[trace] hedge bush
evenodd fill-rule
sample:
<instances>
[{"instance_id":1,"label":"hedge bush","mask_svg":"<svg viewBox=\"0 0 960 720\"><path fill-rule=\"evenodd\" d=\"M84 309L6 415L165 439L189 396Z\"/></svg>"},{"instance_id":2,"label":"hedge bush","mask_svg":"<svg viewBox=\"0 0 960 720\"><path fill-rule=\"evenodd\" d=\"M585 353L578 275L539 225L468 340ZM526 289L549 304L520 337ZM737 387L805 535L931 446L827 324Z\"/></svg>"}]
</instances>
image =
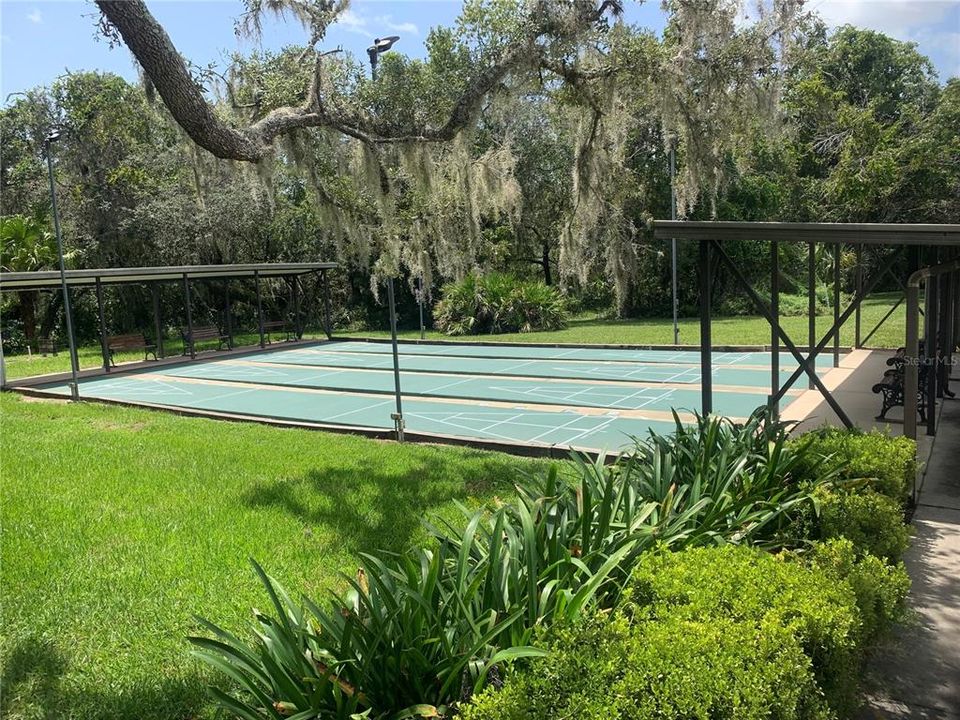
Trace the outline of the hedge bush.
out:
<instances>
[{"instance_id":1,"label":"hedge bush","mask_svg":"<svg viewBox=\"0 0 960 720\"><path fill-rule=\"evenodd\" d=\"M858 639L862 636L856 596L850 585L796 562L752 548L729 547L693 549L679 553L651 553L640 559L633 577L632 600L658 618L677 615L689 618L729 618L756 626L783 626L794 635L812 661L814 673L831 706L836 709L851 707L859 665Z\"/></svg>"},{"instance_id":2,"label":"hedge bush","mask_svg":"<svg viewBox=\"0 0 960 720\"><path fill-rule=\"evenodd\" d=\"M502 691L485 690L462 715L471 720L571 717L598 718L812 718L850 715L857 706L858 675L865 648L902 613L908 582L902 566L893 567L870 555L858 556L850 540L840 539L818 545L811 554L784 553L776 556L744 545L689 549L679 552L651 552L640 558L622 604L610 620L554 632L548 654L511 678Z\"/></svg>"},{"instance_id":3,"label":"hedge bush","mask_svg":"<svg viewBox=\"0 0 960 720\"><path fill-rule=\"evenodd\" d=\"M611 619L600 616L585 625L559 628L553 634L550 656L534 661L530 669L513 677L501 691L487 690L460 711L461 720L552 720L572 717L581 720L713 720L729 718L740 720L804 720L829 717L818 693L810 661L789 629L775 623L752 625L721 617L702 621L676 615L650 620L632 619L621 613Z\"/></svg>"},{"instance_id":4,"label":"hedge bush","mask_svg":"<svg viewBox=\"0 0 960 720\"><path fill-rule=\"evenodd\" d=\"M893 624L901 620L905 612L905 600L911 583L902 563L889 564L875 556L858 552L853 543L845 538L836 538L814 546L810 559L811 566L839 582L847 582L855 594L860 615L860 641L863 646L868 646L889 631Z\"/></svg>"},{"instance_id":5,"label":"hedge bush","mask_svg":"<svg viewBox=\"0 0 960 720\"><path fill-rule=\"evenodd\" d=\"M499 273L480 274L472 273L459 282L447 284L442 289L443 299L438 302L434 310L435 324L440 331L450 335L460 335L539 331L560 329L566 326L568 315L565 298L557 289L541 282L520 280L510 275Z\"/></svg>"},{"instance_id":6,"label":"hedge bush","mask_svg":"<svg viewBox=\"0 0 960 720\"><path fill-rule=\"evenodd\" d=\"M812 538L826 540L837 538L848 538L859 555L869 554L893 563L901 559L910 542L910 530L904 523L903 510L899 502L887 496L873 491L849 492L819 488L814 495L819 499L820 515Z\"/></svg>"},{"instance_id":7,"label":"hedge bush","mask_svg":"<svg viewBox=\"0 0 960 720\"><path fill-rule=\"evenodd\" d=\"M811 443L812 455L819 457L831 457L831 463L841 467L842 477L848 479L867 479L871 488L899 502L905 502L909 496L916 472L915 443L908 438L900 437L894 438L877 431L867 433L857 430L844 430L831 428L808 433L796 442ZM807 470L808 476L813 476L820 470L813 466Z\"/></svg>"}]
</instances>

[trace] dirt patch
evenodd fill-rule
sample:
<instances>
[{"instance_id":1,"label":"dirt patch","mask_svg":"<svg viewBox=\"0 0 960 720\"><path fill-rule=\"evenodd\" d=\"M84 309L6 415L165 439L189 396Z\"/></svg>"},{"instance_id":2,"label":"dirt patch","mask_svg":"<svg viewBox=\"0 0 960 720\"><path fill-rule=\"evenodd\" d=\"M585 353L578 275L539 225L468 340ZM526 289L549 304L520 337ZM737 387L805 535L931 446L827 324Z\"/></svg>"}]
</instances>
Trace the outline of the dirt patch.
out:
<instances>
[{"instance_id":1,"label":"dirt patch","mask_svg":"<svg viewBox=\"0 0 960 720\"><path fill-rule=\"evenodd\" d=\"M151 426L151 423L144 421L140 421L123 423L110 420L91 419L89 424L96 429L101 430L125 430L134 432L138 432Z\"/></svg>"},{"instance_id":2,"label":"dirt patch","mask_svg":"<svg viewBox=\"0 0 960 720\"><path fill-rule=\"evenodd\" d=\"M21 402L32 403L42 403L65 404L71 402L69 398L65 398L43 397L24 394L19 395Z\"/></svg>"}]
</instances>

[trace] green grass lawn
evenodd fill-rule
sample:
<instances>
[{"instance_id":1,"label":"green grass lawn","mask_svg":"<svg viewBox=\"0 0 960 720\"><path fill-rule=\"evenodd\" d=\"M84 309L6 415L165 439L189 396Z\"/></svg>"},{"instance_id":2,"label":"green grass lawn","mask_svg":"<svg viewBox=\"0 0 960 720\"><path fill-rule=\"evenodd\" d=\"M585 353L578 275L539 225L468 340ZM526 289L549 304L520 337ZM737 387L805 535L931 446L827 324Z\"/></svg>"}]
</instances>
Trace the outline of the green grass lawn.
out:
<instances>
[{"instance_id":1,"label":"green grass lawn","mask_svg":"<svg viewBox=\"0 0 960 720\"><path fill-rule=\"evenodd\" d=\"M2 520L0 590L3 612L0 717L12 719L111 718L163 719L219 717L204 695L210 676L190 655L184 637L198 628L191 617L195 612L233 629L242 628L252 608L268 604L247 561L254 556L295 594L304 591L321 600L326 589L341 585L340 573L354 573L357 553L379 547L399 550L424 537L420 521L427 515L456 516L454 501L474 503L509 491L517 470L539 467L540 462L469 450L385 443L349 436L182 417L163 413L90 404L28 401L6 393L0 395L2 418Z\"/></svg>"},{"instance_id":2,"label":"green grass lawn","mask_svg":"<svg viewBox=\"0 0 960 720\"><path fill-rule=\"evenodd\" d=\"M453 338L434 331L427 331L427 338L463 341L498 341L507 342L651 345L673 344L672 320L660 318L642 319L599 319L594 316L581 316L572 320L566 329L558 331L470 336ZM712 319L712 335L714 345L770 345L771 333L768 322L761 316L717 317ZM905 310L902 304L871 339L868 347L898 347L904 344L905 324ZM866 299L862 306L862 333L864 337L897 300L897 294L877 294ZM785 317L780 320L782 325L797 345L807 345L808 320L806 315L799 317ZM699 318L680 318L680 344L700 345ZM855 322L852 314L841 332L841 344L853 346L855 334ZM389 331L375 331L336 332L337 336L378 337L389 337ZM832 326L833 319L831 314L817 317L818 333L824 333ZM398 334L404 339L419 339L419 330L404 330Z\"/></svg>"}]
</instances>

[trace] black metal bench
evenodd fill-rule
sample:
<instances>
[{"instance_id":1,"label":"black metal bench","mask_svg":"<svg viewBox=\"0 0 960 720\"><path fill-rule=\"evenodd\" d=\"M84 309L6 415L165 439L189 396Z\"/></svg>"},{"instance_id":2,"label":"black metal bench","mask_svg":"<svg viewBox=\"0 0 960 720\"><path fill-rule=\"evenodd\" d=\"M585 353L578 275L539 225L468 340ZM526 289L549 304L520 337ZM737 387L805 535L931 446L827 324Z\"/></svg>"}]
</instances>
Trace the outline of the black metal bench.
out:
<instances>
[{"instance_id":1,"label":"black metal bench","mask_svg":"<svg viewBox=\"0 0 960 720\"><path fill-rule=\"evenodd\" d=\"M263 329L266 342L272 343L271 334L284 334L285 341L289 341L292 337L294 333L292 328L289 322L285 320L278 320L276 321L268 321L263 323Z\"/></svg>"},{"instance_id":2,"label":"black metal bench","mask_svg":"<svg viewBox=\"0 0 960 720\"><path fill-rule=\"evenodd\" d=\"M222 350L225 345L228 349L231 347L229 335L223 333L215 326L199 326L191 329L187 328L181 328L181 336L183 340L183 355L192 354L196 352L196 342L217 341L217 350Z\"/></svg>"},{"instance_id":3,"label":"black metal bench","mask_svg":"<svg viewBox=\"0 0 960 720\"><path fill-rule=\"evenodd\" d=\"M875 419L879 421L885 420L886 412L895 407L902 407L904 403L904 380L906 357L905 348L899 348L896 354L885 362L891 367L884 374L883 378L871 388L874 393L882 395L882 405L881 412ZM926 423L926 399L927 395L925 391L928 368L926 364L921 364L918 369L918 410L921 421Z\"/></svg>"},{"instance_id":4,"label":"black metal bench","mask_svg":"<svg viewBox=\"0 0 960 720\"><path fill-rule=\"evenodd\" d=\"M142 333L132 333L107 337L107 348L111 365L115 365L114 354L116 351L127 350L143 350L144 354L144 361L149 360L148 356L152 354L154 360L157 360L156 349L156 345L148 343L145 337Z\"/></svg>"},{"instance_id":5,"label":"black metal bench","mask_svg":"<svg viewBox=\"0 0 960 720\"><path fill-rule=\"evenodd\" d=\"M38 351L44 356L50 355L57 356L58 354L58 348L54 340L49 337L42 337L38 339Z\"/></svg>"}]
</instances>

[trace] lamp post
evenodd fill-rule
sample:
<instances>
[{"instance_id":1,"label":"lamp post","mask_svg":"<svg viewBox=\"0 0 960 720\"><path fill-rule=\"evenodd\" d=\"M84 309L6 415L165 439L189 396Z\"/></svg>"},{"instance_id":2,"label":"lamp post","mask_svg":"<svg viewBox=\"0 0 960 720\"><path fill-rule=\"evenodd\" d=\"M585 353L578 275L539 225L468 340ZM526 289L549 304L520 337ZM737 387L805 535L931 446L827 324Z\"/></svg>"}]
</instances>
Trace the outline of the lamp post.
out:
<instances>
[{"instance_id":1,"label":"lamp post","mask_svg":"<svg viewBox=\"0 0 960 720\"><path fill-rule=\"evenodd\" d=\"M390 414L395 424L396 437L399 442L404 442L404 435L405 423L402 411L402 402L397 334L397 323L393 277L387 279L388 300L390 320L395 393L396 412ZM376 81L377 77L376 71L380 54L388 51L399 38L399 36L391 36L384 38L375 38L374 43L367 50L370 63L372 80Z\"/></svg>"},{"instance_id":2,"label":"lamp post","mask_svg":"<svg viewBox=\"0 0 960 720\"><path fill-rule=\"evenodd\" d=\"M61 139L61 132L55 129L44 139L44 150L47 161L51 201L57 248L61 285L66 322L68 344L71 363L71 374L70 393L73 400L79 400L79 389L78 380L79 366L73 328L71 303L65 273L65 265L61 232L55 187L51 144Z\"/></svg>"},{"instance_id":3,"label":"lamp post","mask_svg":"<svg viewBox=\"0 0 960 720\"><path fill-rule=\"evenodd\" d=\"M677 241L675 237L671 241L672 297L672 309L674 345L679 345L678 306L678 279L677 272L678 254ZM669 152L670 187L671 191L671 220L676 220L677 213L675 183L676 172L675 151L672 141Z\"/></svg>"},{"instance_id":4,"label":"lamp post","mask_svg":"<svg viewBox=\"0 0 960 720\"><path fill-rule=\"evenodd\" d=\"M400 39L399 36L390 36L385 38L375 38L373 45L367 49L369 59L371 67L371 75L373 80L376 80L376 70L379 59L379 55L387 51Z\"/></svg>"}]
</instances>

